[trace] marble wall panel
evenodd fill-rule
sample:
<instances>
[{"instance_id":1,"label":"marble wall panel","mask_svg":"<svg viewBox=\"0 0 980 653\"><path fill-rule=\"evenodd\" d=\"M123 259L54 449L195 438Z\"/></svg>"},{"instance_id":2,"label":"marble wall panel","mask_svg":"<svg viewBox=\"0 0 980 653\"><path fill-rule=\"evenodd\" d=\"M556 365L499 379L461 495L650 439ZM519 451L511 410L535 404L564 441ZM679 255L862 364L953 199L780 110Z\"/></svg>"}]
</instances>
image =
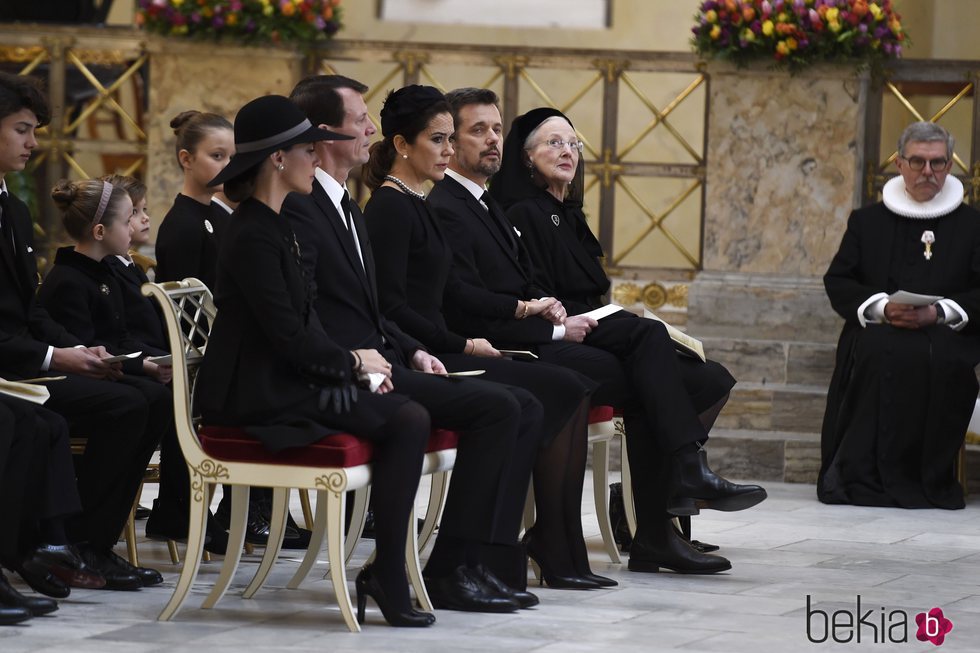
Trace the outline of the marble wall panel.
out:
<instances>
[{"instance_id":1,"label":"marble wall panel","mask_svg":"<svg viewBox=\"0 0 980 653\"><path fill-rule=\"evenodd\" d=\"M857 77L852 66L821 66L795 76L776 71L740 70L721 65L711 68L703 264L705 270L808 276L822 275L836 250L850 210L854 204L860 169L859 145L862 127L865 79Z\"/></svg>"}]
</instances>

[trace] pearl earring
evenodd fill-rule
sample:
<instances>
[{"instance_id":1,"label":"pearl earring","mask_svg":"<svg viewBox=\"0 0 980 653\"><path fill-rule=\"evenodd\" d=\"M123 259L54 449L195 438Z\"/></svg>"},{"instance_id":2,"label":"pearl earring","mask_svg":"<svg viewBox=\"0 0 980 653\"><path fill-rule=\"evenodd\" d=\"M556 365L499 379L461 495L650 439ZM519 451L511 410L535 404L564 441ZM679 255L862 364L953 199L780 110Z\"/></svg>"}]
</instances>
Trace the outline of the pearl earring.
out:
<instances>
[{"instance_id":1,"label":"pearl earring","mask_svg":"<svg viewBox=\"0 0 980 653\"><path fill-rule=\"evenodd\" d=\"M404 159L408 159L408 155L406 154L402 154L402 158Z\"/></svg>"},{"instance_id":2,"label":"pearl earring","mask_svg":"<svg viewBox=\"0 0 980 653\"><path fill-rule=\"evenodd\" d=\"M284 169L285 168L283 164L281 164L281 163L277 165L277 170L281 173Z\"/></svg>"}]
</instances>

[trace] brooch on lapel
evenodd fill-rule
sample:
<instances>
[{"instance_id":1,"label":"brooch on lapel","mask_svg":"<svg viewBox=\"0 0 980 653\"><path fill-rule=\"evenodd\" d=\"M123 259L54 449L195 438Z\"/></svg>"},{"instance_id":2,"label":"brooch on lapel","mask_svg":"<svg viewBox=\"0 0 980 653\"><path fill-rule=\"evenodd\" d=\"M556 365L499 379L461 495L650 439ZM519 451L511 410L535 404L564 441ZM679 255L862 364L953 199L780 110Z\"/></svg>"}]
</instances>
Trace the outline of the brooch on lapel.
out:
<instances>
[{"instance_id":1,"label":"brooch on lapel","mask_svg":"<svg viewBox=\"0 0 980 653\"><path fill-rule=\"evenodd\" d=\"M923 255L926 260L931 260L932 256L932 245L935 241L935 237L934 232L930 230L925 230L921 237L921 241L925 246Z\"/></svg>"},{"instance_id":2,"label":"brooch on lapel","mask_svg":"<svg viewBox=\"0 0 980 653\"><path fill-rule=\"evenodd\" d=\"M213 235L214 231L214 230L212 225L210 221L206 219L204 222L204 226L207 232Z\"/></svg>"},{"instance_id":3,"label":"brooch on lapel","mask_svg":"<svg viewBox=\"0 0 980 653\"><path fill-rule=\"evenodd\" d=\"M522 235L522 233L518 230L516 226L514 226L513 229L514 231L518 237L519 239Z\"/></svg>"},{"instance_id":4,"label":"brooch on lapel","mask_svg":"<svg viewBox=\"0 0 980 653\"><path fill-rule=\"evenodd\" d=\"M560 219L558 215L556 214L551 214L551 219L553 223L556 227L560 225Z\"/></svg>"},{"instance_id":5,"label":"brooch on lapel","mask_svg":"<svg viewBox=\"0 0 980 653\"><path fill-rule=\"evenodd\" d=\"M106 284L102 284L101 283L100 288L101 293L108 296L110 294L110 290L108 286Z\"/></svg>"},{"instance_id":6,"label":"brooch on lapel","mask_svg":"<svg viewBox=\"0 0 980 653\"><path fill-rule=\"evenodd\" d=\"M28 254L30 254L34 252L33 248L31 246L27 246L27 248L26 250Z\"/></svg>"}]
</instances>

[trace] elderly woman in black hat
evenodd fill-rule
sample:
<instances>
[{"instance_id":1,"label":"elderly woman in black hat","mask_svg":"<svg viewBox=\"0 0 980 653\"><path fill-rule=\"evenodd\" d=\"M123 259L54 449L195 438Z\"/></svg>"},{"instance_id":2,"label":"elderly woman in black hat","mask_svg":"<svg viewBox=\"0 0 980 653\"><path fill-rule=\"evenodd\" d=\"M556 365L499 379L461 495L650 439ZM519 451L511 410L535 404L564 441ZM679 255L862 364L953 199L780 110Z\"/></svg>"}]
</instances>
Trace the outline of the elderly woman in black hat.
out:
<instances>
[{"instance_id":1,"label":"elderly woman in black hat","mask_svg":"<svg viewBox=\"0 0 980 653\"><path fill-rule=\"evenodd\" d=\"M505 360L488 340L474 333L462 335L448 328L442 305L456 310L488 299L461 283L452 265L453 255L445 235L424 199L423 184L442 180L453 151L451 140L454 130L451 110L442 93L431 86L410 85L388 95L381 113L383 140L374 145L363 176L373 193L364 211L375 255L379 296L383 311L405 331L436 352L449 371L484 370L483 379L528 389L540 400L545 410L543 442L535 458L533 481L538 518L524 539L529 555L541 566L542 580L555 589L593 589L616 585L615 581L592 573L582 530L581 505L587 450L589 397L597 384L575 371L537 361ZM504 317L513 313L513 302L490 297L488 301L501 303Z\"/></svg>"},{"instance_id":2,"label":"elderly woman in black hat","mask_svg":"<svg viewBox=\"0 0 980 653\"><path fill-rule=\"evenodd\" d=\"M765 489L752 485L735 485L711 472L703 446L713 422L724 405L735 380L721 364L669 353L674 348L662 324L620 310L603 319L582 342L616 355L629 383L623 388L620 379L611 377L599 394L613 390L612 403L624 407L631 465L649 471L654 461L666 461L657 472L633 475L639 528L631 549L630 570L651 571L661 565L694 574L721 570L729 565L719 556L716 566L704 562L663 527L665 513L680 516L697 514L701 509L743 510L765 499ZM568 118L558 110L540 107L516 118L504 143L501 169L492 182L489 194L501 204L531 255L535 283L560 300L568 315L577 315L603 306L610 283L601 265L602 247L589 228L582 207L584 184L583 144Z\"/></svg>"},{"instance_id":3,"label":"elderly woman in black hat","mask_svg":"<svg viewBox=\"0 0 980 653\"><path fill-rule=\"evenodd\" d=\"M358 391L358 355L339 346L326 336L312 308L315 290L301 263L299 247L288 221L279 214L284 199L289 192L310 194L317 161L313 142L351 138L311 126L301 110L283 96L269 95L249 102L238 113L234 124L236 155L210 185L224 184L226 194L239 204L219 252L215 301L218 311L197 383L196 403L205 424L242 426L272 452L307 445L341 431L371 440L376 446L373 487L377 536L376 560L357 575L358 617L363 622L363 596L373 596L388 623L395 626L428 626L436 621L433 615L412 609L405 572L404 533L420 476L423 456L431 427L426 409L402 396Z\"/></svg>"}]
</instances>

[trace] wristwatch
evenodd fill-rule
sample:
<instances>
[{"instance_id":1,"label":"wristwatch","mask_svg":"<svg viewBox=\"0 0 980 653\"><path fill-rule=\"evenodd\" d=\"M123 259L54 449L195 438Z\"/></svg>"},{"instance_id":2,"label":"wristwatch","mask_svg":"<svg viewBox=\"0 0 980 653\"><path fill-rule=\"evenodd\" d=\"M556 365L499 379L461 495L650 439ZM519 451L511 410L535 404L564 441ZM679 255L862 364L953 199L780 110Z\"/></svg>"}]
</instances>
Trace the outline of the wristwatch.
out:
<instances>
[{"instance_id":1,"label":"wristwatch","mask_svg":"<svg viewBox=\"0 0 980 653\"><path fill-rule=\"evenodd\" d=\"M945 323L946 317L945 311L940 303L936 303L935 305L937 317L937 324L941 325Z\"/></svg>"}]
</instances>

